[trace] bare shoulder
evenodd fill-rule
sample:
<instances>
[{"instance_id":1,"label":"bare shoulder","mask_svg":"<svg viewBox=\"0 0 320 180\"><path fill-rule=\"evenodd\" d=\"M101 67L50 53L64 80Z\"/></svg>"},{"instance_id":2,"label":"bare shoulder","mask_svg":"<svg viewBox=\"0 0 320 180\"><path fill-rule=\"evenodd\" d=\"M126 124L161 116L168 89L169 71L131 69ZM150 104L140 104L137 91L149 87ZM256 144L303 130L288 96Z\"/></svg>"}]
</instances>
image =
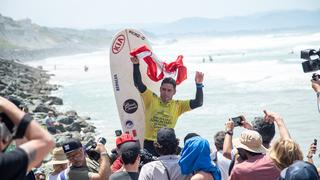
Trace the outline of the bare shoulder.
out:
<instances>
[{"instance_id":1,"label":"bare shoulder","mask_svg":"<svg viewBox=\"0 0 320 180\"><path fill-rule=\"evenodd\" d=\"M202 171L197 172L195 175L192 176L190 180L214 180L214 179L211 173L206 172Z\"/></svg>"}]
</instances>

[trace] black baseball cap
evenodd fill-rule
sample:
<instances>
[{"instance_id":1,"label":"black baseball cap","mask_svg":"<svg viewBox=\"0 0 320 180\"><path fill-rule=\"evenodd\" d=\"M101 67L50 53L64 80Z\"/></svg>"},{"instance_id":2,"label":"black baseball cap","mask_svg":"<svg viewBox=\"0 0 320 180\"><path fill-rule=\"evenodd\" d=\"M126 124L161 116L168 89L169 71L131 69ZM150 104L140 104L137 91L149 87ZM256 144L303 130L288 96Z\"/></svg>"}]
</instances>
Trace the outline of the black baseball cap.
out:
<instances>
[{"instance_id":1,"label":"black baseball cap","mask_svg":"<svg viewBox=\"0 0 320 180\"><path fill-rule=\"evenodd\" d=\"M157 133L157 142L161 145L172 144L176 143L177 139L176 138L175 132L173 128L169 128L166 127L159 129Z\"/></svg>"},{"instance_id":2,"label":"black baseball cap","mask_svg":"<svg viewBox=\"0 0 320 180\"><path fill-rule=\"evenodd\" d=\"M74 151L80 148L82 148L82 145L80 141L76 139L70 138L72 139L69 139L62 145L64 153L66 153L66 154Z\"/></svg>"},{"instance_id":3,"label":"black baseball cap","mask_svg":"<svg viewBox=\"0 0 320 180\"><path fill-rule=\"evenodd\" d=\"M296 161L287 168L283 169L281 172L279 180L318 180L319 178L319 176L316 167L312 164L308 162L298 160L300 161Z\"/></svg>"}]
</instances>

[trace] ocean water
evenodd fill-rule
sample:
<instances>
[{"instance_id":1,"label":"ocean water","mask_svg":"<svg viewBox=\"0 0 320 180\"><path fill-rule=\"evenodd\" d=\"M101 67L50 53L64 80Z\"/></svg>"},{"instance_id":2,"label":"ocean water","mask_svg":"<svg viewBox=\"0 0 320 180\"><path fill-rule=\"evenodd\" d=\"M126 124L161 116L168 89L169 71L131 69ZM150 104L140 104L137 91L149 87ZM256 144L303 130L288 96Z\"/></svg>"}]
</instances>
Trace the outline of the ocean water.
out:
<instances>
[{"instance_id":1,"label":"ocean water","mask_svg":"<svg viewBox=\"0 0 320 180\"><path fill-rule=\"evenodd\" d=\"M319 139L320 115L317 109L315 94L311 88L310 78L312 74L303 72L301 67L300 50L308 48L320 49L320 33L283 33L281 34L271 34L204 38L206 37L175 39L160 39L152 40L154 53L162 60L171 62L180 54L184 55L184 62L188 69L188 79L177 87L176 99L187 99L194 98L195 94L194 75L196 70L204 72L204 103L202 107L184 114L180 117L175 129L181 141L188 132L195 132L206 138L213 146L213 137L216 132L224 129L224 124L227 119L234 116L243 115L250 121L256 116L263 116L263 109L279 113L283 118L292 136L300 145L305 154L314 138ZM70 109L76 109L80 115L93 117L91 121L97 127L98 136L103 136L107 138L107 145L109 149L115 147L115 138L114 131L121 127L116 106L110 74L109 61L109 48L104 51L70 56L49 58L43 60L28 62L33 66L40 65L51 73L56 75L51 78L51 83L61 84L62 88L52 94L64 98L64 105L63 110ZM244 129L235 127L235 137ZM84 71L84 65L89 66L89 71ZM315 161L319 164L319 157L315 157ZM214 61L209 61L209 54Z\"/></svg>"}]
</instances>

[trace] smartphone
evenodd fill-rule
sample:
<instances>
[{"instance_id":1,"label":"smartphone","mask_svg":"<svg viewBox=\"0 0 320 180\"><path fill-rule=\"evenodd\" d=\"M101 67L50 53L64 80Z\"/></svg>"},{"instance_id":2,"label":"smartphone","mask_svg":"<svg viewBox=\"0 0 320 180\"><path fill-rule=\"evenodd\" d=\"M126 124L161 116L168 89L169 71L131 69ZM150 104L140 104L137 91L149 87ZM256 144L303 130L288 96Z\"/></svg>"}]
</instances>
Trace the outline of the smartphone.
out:
<instances>
[{"instance_id":1,"label":"smartphone","mask_svg":"<svg viewBox=\"0 0 320 180\"><path fill-rule=\"evenodd\" d=\"M314 143L312 144L317 145L317 139L314 139Z\"/></svg>"},{"instance_id":2,"label":"smartphone","mask_svg":"<svg viewBox=\"0 0 320 180\"><path fill-rule=\"evenodd\" d=\"M115 134L117 137L122 135L122 131L120 130L115 130Z\"/></svg>"},{"instance_id":3,"label":"smartphone","mask_svg":"<svg viewBox=\"0 0 320 180\"><path fill-rule=\"evenodd\" d=\"M234 123L234 125L235 127L240 126L242 125L241 121L242 123L242 117L240 116L238 116L236 117L231 118Z\"/></svg>"}]
</instances>

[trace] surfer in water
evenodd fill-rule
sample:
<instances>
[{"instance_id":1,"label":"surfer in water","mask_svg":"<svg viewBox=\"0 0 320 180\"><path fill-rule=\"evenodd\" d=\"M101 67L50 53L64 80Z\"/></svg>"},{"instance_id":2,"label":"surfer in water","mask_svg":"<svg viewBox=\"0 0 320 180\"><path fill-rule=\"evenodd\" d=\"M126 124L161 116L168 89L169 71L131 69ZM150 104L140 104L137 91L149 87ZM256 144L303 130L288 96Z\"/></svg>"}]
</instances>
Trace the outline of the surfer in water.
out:
<instances>
[{"instance_id":1,"label":"surfer in water","mask_svg":"<svg viewBox=\"0 0 320 180\"><path fill-rule=\"evenodd\" d=\"M163 127L174 128L176 124L178 117L183 113L189 111L198 107L202 106L203 102L203 80L204 74L201 72L196 72L195 76L196 88L196 95L195 99L187 100L172 100L172 98L176 92L176 82L173 78L169 77L163 79L161 83L160 90L160 97L146 87L144 83L142 82L141 77L138 58L134 57L130 57L133 64L133 75L134 83L140 93L144 103L145 109L145 123L144 148L149 152L155 156L158 156L153 146L154 142L157 138L157 131Z\"/></svg>"}]
</instances>

